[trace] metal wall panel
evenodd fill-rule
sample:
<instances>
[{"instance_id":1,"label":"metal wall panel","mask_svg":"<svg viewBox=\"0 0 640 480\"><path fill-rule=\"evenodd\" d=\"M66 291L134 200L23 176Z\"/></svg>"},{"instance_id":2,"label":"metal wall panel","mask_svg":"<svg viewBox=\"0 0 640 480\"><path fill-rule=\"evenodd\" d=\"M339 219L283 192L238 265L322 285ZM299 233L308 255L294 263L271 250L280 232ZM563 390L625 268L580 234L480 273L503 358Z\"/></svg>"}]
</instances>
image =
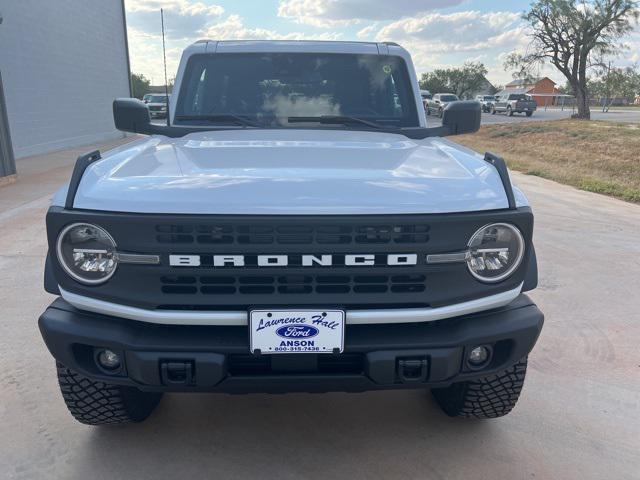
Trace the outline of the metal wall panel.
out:
<instances>
[{"instance_id":1,"label":"metal wall panel","mask_svg":"<svg viewBox=\"0 0 640 480\"><path fill-rule=\"evenodd\" d=\"M130 90L124 15L122 0L67 0L60 2L37 0L1 2L3 22L0 26L0 68L4 76L4 88L15 156L20 157L122 137L122 133L115 130L112 115L113 98L130 96Z\"/></svg>"}]
</instances>

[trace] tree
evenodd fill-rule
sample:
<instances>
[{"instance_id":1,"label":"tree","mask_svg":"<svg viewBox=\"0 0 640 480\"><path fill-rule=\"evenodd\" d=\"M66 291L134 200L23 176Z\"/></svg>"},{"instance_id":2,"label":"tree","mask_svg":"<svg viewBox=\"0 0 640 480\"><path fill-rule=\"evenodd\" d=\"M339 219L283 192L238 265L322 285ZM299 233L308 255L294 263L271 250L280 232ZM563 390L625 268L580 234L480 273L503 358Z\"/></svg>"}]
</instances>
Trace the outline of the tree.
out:
<instances>
[{"instance_id":1,"label":"tree","mask_svg":"<svg viewBox=\"0 0 640 480\"><path fill-rule=\"evenodd\" d=\"M527 53L523 55L515 54L510 55L505 62L505 69L514 68L521 73L533 71L536 66L548 61L558 69L566 78L576 99L578 113L574 116L583 119L590 119L588 80L588 71L591 67L602 64L599 59L620 49L619 40L633 29L633 21L639 17L638 0L535 0L530 9L523 17L530 27L532 40Z\"/></svg>"},{"instance_id":2,"label":"tree","mask_svg":"<svg viewBox=\"0 0 640 480\"><path fill-rule=\"evenodd\" d=\"M448 87L448 82L446 78L445 70L439 69L429 73L423 73L419 82L420 88L424 90L429 90L432 94L439 93L455 93Z\"/></svg>"},{"instance_id":3,"label":"tree","mask_svg":"<svg viewBox=\"0 0 640 480\"><path fill-rule=\"evenodd\" d=\"M476 62L467 62L460 68L437 69L432 72L422 74L420 82L420 88L428 90L432 93L453 93L457 95L461 98L471 97L485 86L487 82L485 76L488 71L482 63Z\"/></svg>"},{"instance_id":4,"label":"tree","mask_svg":"<svg viewBox=\"0 0 640 480\"><path fill-rule=\"evenodd\" d=\"M134 98L142 99L145 93L148 93L150 85L150 81L142 74L131 73L131 82L132 94Z\"/></svg>"},{"instance_id":5,"label":"tree","mask_svg":"<svg viewBox=\"0 0 640 480\"><path fill-rule=\"evenodd\" d=\"M596 78L590 80L588 84L589 92L602 100L603 111L607 111L616 97L625 97L633 102L635 98L640 92L640 67L637 65L624 68L609 68L601 70Z\"/></svg>"}]
</instances>

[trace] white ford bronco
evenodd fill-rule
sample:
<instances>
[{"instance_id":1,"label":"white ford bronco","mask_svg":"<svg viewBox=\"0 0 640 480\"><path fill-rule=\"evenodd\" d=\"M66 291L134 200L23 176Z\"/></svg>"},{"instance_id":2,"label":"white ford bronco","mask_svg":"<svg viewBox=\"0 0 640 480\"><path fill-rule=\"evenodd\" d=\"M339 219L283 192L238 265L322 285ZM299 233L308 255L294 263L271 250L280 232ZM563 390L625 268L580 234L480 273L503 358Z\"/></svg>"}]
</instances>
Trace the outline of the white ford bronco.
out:
<instances>
[{"instance_id":1,"label":"white ford bronco","mask_svg":"<svg viewBox=\"0 0 640 480\"><path fill-rule=\"evenodd\" d=\"M532 241L533 216L524 194L512 185L503 159L489 153L480 155L442 137L478 130L481 114L478 102L453 102L444 109L442 125L428 128L414 68L407 50L390 43L250 41L201 41L187 48L180 63L166 125L152 124L145 104L135 99L117 99L113 106L116 128L146 136L106 153L93 152L78 158L69 184L56 194L46 218L49 249L45 270L45 290L59 296L38 320L45 344L55 358L62 395L71 414L81 422L94 425L141 421L150 415L164 392L357 392L380 389L429 389L447 415L484 418L504 416L514 407L523 386L528 356L540 334L544 316L524 293L537 285L536 257Z\"/></svg>"}]
</instances>

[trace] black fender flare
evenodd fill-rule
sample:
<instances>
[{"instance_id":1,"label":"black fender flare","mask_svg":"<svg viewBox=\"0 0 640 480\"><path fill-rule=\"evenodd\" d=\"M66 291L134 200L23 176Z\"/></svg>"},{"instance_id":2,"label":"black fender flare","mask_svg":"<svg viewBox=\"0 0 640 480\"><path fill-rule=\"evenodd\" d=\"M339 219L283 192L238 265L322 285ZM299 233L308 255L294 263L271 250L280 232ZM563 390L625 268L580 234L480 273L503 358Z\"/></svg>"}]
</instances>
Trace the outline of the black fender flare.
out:
<instances>
[{"instance_id":1,"label":"black fender flare","mask_svg":"<svg viewBox=\"0 0 640 480\"><path fill-rule=\"evenodd\" d=\"M44 288L46 292L56 295L61 295L58 283L53 272L53 268L50 251L47 251L44 272Z\"/></svg>"},{"instance_id":2,"label":"black fender flare","mask_svg":"<svg viewBox=\"0 0 640 480\"><path fill-rule=\"evenodd\" d=\"M536 288L538 284L538 277L537 258L535 248L533 244L531 244L531 248L529 250L529 254L527 260L526 271L522 289L523 292L532 290Z\"/></svg>"}]
</instances>

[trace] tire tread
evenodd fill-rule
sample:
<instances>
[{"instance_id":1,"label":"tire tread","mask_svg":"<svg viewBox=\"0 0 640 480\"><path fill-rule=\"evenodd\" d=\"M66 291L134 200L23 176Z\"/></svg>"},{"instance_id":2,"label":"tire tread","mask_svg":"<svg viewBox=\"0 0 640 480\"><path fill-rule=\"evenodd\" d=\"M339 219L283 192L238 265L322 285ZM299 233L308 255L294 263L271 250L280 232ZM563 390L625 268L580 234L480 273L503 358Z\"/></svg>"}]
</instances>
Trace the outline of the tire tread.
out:
<instances>
[{"instance_id":1,"label":"tire tread","mask_svg":"<svg viewBox=\"0 0 640 480\"><path fill-rule=\"evenodd\" d=\"M511 367L504 371L479 380L461 382L442 389L434 389L432 393L438 403L447 415L454 417L477 418L496 418L506 415L515 407L523 387L526 373L527 356Z\"/></svg>"},{"instance_id":2,"label":"tire tread","mask_svg":"<svg viewBox=\"0 0 640 480\"><path fill-rule=\"evenodd\" d=\"M76 420L84 424L91 425L120 424L142 421L149 416L159 402L161 394L141 392L133 388L107 384L103 382L91 380L57 362L56 364L58 380L62 396L69 411Z\"/></svg>"}]
</instances>

